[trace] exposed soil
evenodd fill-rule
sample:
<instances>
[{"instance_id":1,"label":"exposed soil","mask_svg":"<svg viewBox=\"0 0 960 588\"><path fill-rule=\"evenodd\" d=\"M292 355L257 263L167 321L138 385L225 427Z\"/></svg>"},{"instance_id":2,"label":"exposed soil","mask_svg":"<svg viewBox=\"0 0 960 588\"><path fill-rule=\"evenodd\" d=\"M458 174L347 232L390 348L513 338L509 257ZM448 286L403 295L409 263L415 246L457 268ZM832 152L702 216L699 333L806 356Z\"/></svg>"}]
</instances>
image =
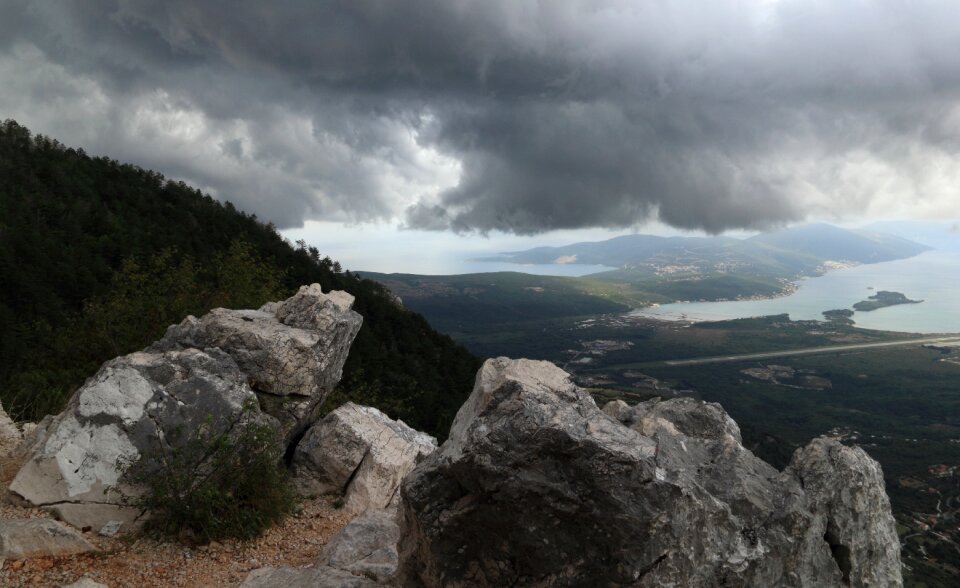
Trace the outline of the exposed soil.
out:
<instances>
[{"instance_id":1,"label":"exposed soil","mask_svg":"<svg viewBox=\"0 0 960 588\"><path fill-rule=\"evenodd\" d=\"M0 586L19 587L60 587L86 577L112 588L144 588L177 586L199 588L240 585L249 571L260 567L284 565L302 567L314 565L327 541L351 519L350 514L333 507L333 498L319 498L302 502L300 511L255 540L218 542L199 547L189 547L177 542L159 541L143 537L107 538L92 532L84 534L102 552L57 558L49 557L15 561L3 561L0 570ZM42 517L53 518L50 514L40 509L25 508L5 503L0 505L0 519ZM18 469L8 460L0 459L0 483L5 489Z\"/></svg>"}]
</instances>

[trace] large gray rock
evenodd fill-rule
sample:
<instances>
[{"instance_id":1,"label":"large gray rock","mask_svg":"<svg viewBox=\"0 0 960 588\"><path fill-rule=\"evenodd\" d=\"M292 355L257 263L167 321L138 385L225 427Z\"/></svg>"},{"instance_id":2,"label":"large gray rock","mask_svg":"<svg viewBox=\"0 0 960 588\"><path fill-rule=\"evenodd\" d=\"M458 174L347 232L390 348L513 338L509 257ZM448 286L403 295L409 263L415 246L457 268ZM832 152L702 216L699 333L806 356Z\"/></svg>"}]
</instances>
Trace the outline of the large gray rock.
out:
<instances>
[{"instance_id":1,"label":"large gray rock","mask_svg":"<svg viewBox=\"0 0 960 588\"><path fill-rule=\"evenodd\" d=\"M436 449L436 439L411 428L401 421L394 421L377 409L348 402L335 410L311 427L296 448L293 458L294 480L301 493L307 495L318 495L330 492L343 492L346 510L357 513L369 509L395 508L399 504L398 491L401 480L417 463Z\"/></svg>"},{"instance_id":2,"label":"large gray rock","mask_svg":"<svg viewBox=\"0 0 960 588\"><path fill-rule=\"evenodd\" d=\"M370 510L366 511L355 518L335 535L325 546L318 563L368 577L373 577L384 582L395 574L398 562L397 545L399 538L399 529L396 518L396 510Z\"/></svg>"},{"instance_id":3,"label":"large gray rock","mask_svg":"<svg viewBox=\"0 0 960 588\"><path fill-rule=\"evenodd\" d=\"M231 356L236 362L252 388L260 397L262 409L281 421L283 437L288 441L303 432L316 418L315 411L340 380L351 344L362 324L362 317L351 309L354 299L349 293L336 291L324 295L319 284L301 287L294 296L280 303L270 303L258 310L240 310L216 309L198 319L191 316L178 325L170 327L164 337L152 347L161 350L183 348L219 348Z\"/></svg>"},{"instance_id":4,"label":"large gray rock","mask_svg":"<svg viewBox=\"0 0 960 588\"><path fill-rule=\"evenodd\" d=\"M232 358L220 350L185 349L160 353L138 352L109 361L77 391L64 411L38 433L28 459L15 478L9 489L36 506L45 506L57 512L62 519L78 527L92 527L95 531L118 522L127 528L136 521L140 513L124 505L124 496L137 495L137 489L125 485L121 479L125 465L134 462L144 454L158 455L162 443L165 448L181 446L191 433L204 428L213 432L224 430L247 406L256 404L256 397Z\"/></svg>"},{"instance_id":5,"label":"large gray rock","mask_svg":"<svg viewBox=\"0 0 960 588\"><path fill-rule=\"evenodd\" d=\"M287 441L308 425L317 406L338 382L349 347L361 324L360 316L349 309L353 297L344 293L322 294L318 285L304 287L292 298L257 311L232 311L218 309L199 319L191 317L170 328L163 339L145 350L109 361L75 393L65 410L36 432L25 463L9 488L30 503L55 510L68 523L108 534L129 529L141 514L124 505L124 498L139 493L121 476L128 465L144 456L155 456L180 447L201 431L211 438L240 423L254 422L271 426Z\"/></svg>"},{"instance_id":6,"label":"large gray rock","mask_svg":"<svg viewBox=\"0 0 960 588\"><path fill-rule=\"evenodd\" d=\"M96 551L96 547L77 532L56 521L39 518L30 519L0 519L0 558L17 560L51 556L56 557Z\"/></svg>"},{"instance_id":7,"label":"large gray rock","mask_svg":"<svg viewBox=\"0 0 960 588\"><path fill-rule=\"evenodd\" d=\"M810 449L798 453L791 468L781 474L742 447L738 425L718 406L689 399L646 402L631 408L618 403L600 411L588 394L571 383L568 374L548 363L500 358L484 363L472 394L455 419L449 440L408 474L403 483L399 581L402 585L451 586L597 586L900 586L899 550L878 466L864 454L843 448L836 441L818 440L812 446L843 457L824 459ZM806 490L807 477L817 477L816 490ZM845 494L839 489L851 485L858 490Z\"/></svg>"},{"instance_id":8,"label":"large gray rock","mask_svg":"<svg viewBox=\"0 0 960 588\"><path fill-rule=\"evenodd\" d=\"M294 568L286 567L267 567L251 571L241 585L241 588L368 588L381 586L380 584L345 571L325 566L320 566L312 568Z\"/></svg>"}]
</instances>

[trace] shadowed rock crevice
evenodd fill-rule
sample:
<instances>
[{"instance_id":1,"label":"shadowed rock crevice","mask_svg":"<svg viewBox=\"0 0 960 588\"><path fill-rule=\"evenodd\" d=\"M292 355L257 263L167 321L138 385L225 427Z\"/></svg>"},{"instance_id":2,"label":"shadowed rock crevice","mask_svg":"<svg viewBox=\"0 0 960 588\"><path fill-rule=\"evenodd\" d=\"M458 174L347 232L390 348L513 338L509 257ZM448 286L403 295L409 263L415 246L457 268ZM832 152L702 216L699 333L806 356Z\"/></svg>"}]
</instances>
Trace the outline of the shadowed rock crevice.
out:
<instances>
[{"instance_id":1,"label":"shadowed rock crevice","mask_svg":"<svg viewBox=\"0 0 960 588\"><path fill-rule=\"evenodd\" d=\"M838 530L834 521L830 520L824 535L824 539L827 543L830 549L831 555L835 561L841 574L841 579L844 585L849 585L852 570L851 553L850 548L840 542Z\"/></svg>"}]
</instances>

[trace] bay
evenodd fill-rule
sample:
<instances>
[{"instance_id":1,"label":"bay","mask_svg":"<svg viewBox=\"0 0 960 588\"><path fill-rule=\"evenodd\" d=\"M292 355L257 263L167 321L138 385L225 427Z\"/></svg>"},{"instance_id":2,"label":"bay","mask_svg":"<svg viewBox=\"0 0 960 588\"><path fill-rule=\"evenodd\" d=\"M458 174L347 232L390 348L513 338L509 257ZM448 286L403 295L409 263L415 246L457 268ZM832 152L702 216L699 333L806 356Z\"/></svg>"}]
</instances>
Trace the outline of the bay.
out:
<instances>
[{"instance_id":1,"label":"bay","mask_svg":"<svg viewBox=\"0 0 960 588\"><path fill-rule=\"evenodd\" d=\"M917 333L960 333L960 254L953 252L931 251L912 258L831 271L821 276L803 279L798 282L798 289L791 295L773 299L718 302L689 302L668 304L635 310L632 314L665 320L713 321L781 314L786 313L794 320L824 320L822 311L847 308L881 290L898 291L915 300L924 300L919 304L898 305L868 312L858 312L853 316L856 326L864 328Z\"/></svg>"}]
</instances>

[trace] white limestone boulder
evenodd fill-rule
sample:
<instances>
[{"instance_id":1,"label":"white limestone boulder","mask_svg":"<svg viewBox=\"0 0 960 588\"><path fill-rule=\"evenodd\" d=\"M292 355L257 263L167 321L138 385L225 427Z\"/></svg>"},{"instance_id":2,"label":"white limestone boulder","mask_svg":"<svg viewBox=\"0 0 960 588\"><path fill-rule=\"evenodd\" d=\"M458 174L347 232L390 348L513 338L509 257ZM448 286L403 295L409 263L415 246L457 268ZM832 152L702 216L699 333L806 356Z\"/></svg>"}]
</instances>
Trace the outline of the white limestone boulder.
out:
<instances>
[{"instance_id":1,"label":"white limestone boulder","mask_svg":"<svg viewBox=\"0 0 960 588\"><path fill-rule=\"evenodd\" d=\"M84 577L70 584L62 587L65 588L110 588L105 585L101 583L95 581L88 577Z\"/></svg>"},{"instance_id":2,"label":"white limestone boulder","mask_svg":"<svg viewBox=\"0 0 960 588\"><path fill-rule=\"evenodd\" d=\"M394 421L375 408L346 403L312 426L295 449L293 460L294 481L303 495L318 495L331 492L343 492L346 509L357 514L369 508L378 509L394 507L398 504L397 492L402 478L420 461L436 449L436 439L413 429L401 421Z\"/></svg>"},{"instance_id":3,"label":"white limestone boulder","mask_svg":"<svg viewBox=\"0 0 960 588\"><path fill-rule=\"evenodd\" d=\"M325 566L320 566L309 568L296 568L285 566L260 568L250 572L239 588L367 588L376 587L382 585L363 577L357 576L345 571Z\"/></svg>"},{"instance_id":4,"label":"white limestone boulder","mask_svg":"<svg viewBox=\"0 0 960 588\"><path fill-rule=\"evenodd\" d=\"M96 547L89 542L78 532L54 520L39 518L30 518L26 519L0 519L0 558L18 560L40 557L56 557L96 551Z\"/></svg>"},{"instance_id":5,"label":"white limestone boulder","mask_svg":"<svg viewBox=\"0 0 960 588\"><path fill-rule=\"evenodd\" d=\"M352 295L338 291L323 293L319 283L301 287L295 295L285 301L269 303L257 310L240 310L216 309L198 319L192 316L169 328L165 336L152 347L161 350L184 348L220 348L234 359L250 385L260 398L262 409L280 421L284 440L288 441L303 432L316 418L315 411L340 380L350 347L362 324L362 317L351 309L354 299Z\"/></svg>"},{"instance_id":6,"label":"white limestone boulder","mask_svg":"<svg viewBox=\"0 0 960 588\"><path fill-rule=\"evenodd\" d=\"M230 356L216 349L205 351L186 349L161 353L138 352L109 361L77 391L64 411L37 433L29 457L12 482L10 490L35 506L47 507L76 527L90 527L97 532L105 527L128 529L140 516L139 512L125 505L124 496L136 496L138 490L123 483L122 476L125 468L145 454L159 455L161 448L181 446L192 433L204 427L213 433L222 430L248 406L256 406L256 397Z\"/></svg>"},{"instance_id":7,"label":"white limestone boulder","mask_svg":"<svg viewBox=\"0 0 960 588\"><path fill-rule=\"evenodd\" d=\"M399 530L396 510L380 510L370 509L357 516L325 545L318 564L344 570L352 573L385 581L392 577L396 571L398 562L397 545L399 538Z\"/></svg>"}]
</instances>

